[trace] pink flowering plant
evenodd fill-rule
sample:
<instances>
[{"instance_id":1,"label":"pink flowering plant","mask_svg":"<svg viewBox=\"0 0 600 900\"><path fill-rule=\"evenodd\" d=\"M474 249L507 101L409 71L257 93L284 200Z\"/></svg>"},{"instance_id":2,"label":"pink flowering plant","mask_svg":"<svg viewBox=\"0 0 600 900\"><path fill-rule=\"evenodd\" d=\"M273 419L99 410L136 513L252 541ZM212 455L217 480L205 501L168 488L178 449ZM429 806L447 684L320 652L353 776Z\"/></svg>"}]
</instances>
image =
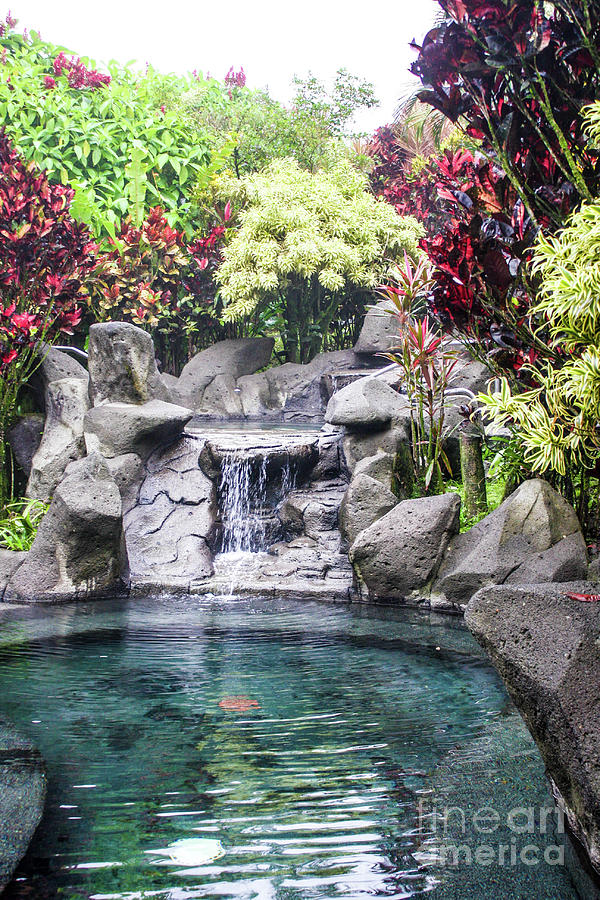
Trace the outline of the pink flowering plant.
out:
<instances>
[{"instance_id":1,"label":"pink flowering plant","mask_svg":"<svg viewBox=\"0 0 600 900\"><path fill-rule=\"evenodd\" d=\"M383 356L399 366L410 406L412 455L415 480L428 492L435 493L440 490L445 472L452 476L450 463L444 449L446 393L458 361L455 353L447 349L437 324L428 317L418 313L432 284L433 275L430 264L423 255L415 265L405 252L404 260L393 269L388 283L380 288L379 293L387 303L387 312L395 318L398 328L398 344Z\"/></svg>"}]
</instances>

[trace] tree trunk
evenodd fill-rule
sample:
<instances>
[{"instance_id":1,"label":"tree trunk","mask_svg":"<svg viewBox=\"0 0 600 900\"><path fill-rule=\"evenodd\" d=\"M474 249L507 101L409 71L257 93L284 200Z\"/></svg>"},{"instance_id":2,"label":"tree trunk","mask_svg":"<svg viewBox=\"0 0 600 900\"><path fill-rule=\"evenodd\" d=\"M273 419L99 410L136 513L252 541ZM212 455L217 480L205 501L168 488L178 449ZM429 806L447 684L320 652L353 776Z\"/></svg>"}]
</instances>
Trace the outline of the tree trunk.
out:
<instances>
[{"instance_id":1,"label":"tree trunk","mask_svg":"<svg viewBox=\"0 0 600 900\"><path fill-rule=\"evenodd\" d=\"M461 430L459 439L461 469L464 491L464 509L466 521L470 521L488 512L485 474L482 455L482 439L480 433L474 429Z\"/></svg>"}]
</instances>

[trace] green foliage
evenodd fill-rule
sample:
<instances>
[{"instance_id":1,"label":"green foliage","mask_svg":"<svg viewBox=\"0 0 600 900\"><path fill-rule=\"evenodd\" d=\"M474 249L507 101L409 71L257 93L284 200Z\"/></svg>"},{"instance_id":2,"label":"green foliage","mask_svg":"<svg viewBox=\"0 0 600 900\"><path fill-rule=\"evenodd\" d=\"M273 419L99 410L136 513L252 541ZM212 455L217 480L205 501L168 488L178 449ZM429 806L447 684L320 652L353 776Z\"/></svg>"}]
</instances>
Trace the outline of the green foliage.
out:
<instances>
[{"instance_id":1,"label":"green foliage","mask_svg":"<svg viewBox=\"0 0 600 900\"><path fill-rule=\"evenodd\" d=\"M522 393L515 393L505 378L501 380L500 390L481 397L494 424L510 428L514 432L521 447L524 461L533 471L566 480L572 485L579 481L580 508L585 511L588 504L586 489L589 474L600 462L600 339L600 199L585 204L572 216L563 230L554 236L540 236L533 261L533 274L538 278L539 291L534 310L547 323L551 346L556 354L554 359L533 361L527 367L534 387ZM600 137L600 102L587 113L591 140L597 142Z\"/></svg>"},{"instance_id":2,"label":"green foliage","mask_svg":"<svg viewBox=\"0 0 600 900\"><path fill-rule=\"evenodd\" d=\"M333 87L329 89L312 75L305 80L295 79L296 94L288 108L270 97L267 91L250 89L244 86L229 86L215 79L198 77L179 98L171 97L169 102L185 117L210 137L212 148L218 152L229 146L229 164L240 175L260 170L276 159L292 157L303 167L313 171L339 155L338 145L342 137L348 134L350 121L356 110L377 105L372 86L343 69L338 71Z\"/></svg>"},{"instance_id":3,"label":"green foliage","mask_svg":"<svg viewBox=\"0 0 600 900\"><path fill-rule=\"evenodd\" d=\"M279 320L287 360L307 362L318 352L343 302L351 295L355 304L363 304L367 296L382 280L389 262L405 251L416 257L421 228L414 219L400 217L391 206L375 199L367 189L366 178L343 161L330 170L313 173L302 170L295 160L274 161L264 172L240 179L222 178L218 191L243 206L240 228L224 251L224 260L217 273L225 306L223 319L231 321L252 316L266 309Z\"/></svg>"},{"instance_id":4,"label":"green foliage","mask_svg":"<svg viewBox=\"0 0 600 900\"><path fill-rule=\"evenodd\" d=\"M193 226L189 218L189 193L210 161L210 149L206 136L175 110L162 110L156 106L157 80L166 86L173 81L178 93L182 86L176 78L156 76L152 71L143 76L111 63L109 83L100 83L94 87L74 87L65 70L59 75L53 65L64 49L42 41L34 32L30 39L9 30L0 39L1 60L0 73L0 121L22 154L47 170L50 179L77 187L74 211L100 234L114 235L114 228L122 217L134 211L141 221L142 209L159 204L168 211L169 224L192 232ZM83 57L81 64L94 65Z\"/></svg>"},{"instance_id":5,"label":"green foliage","mask_svg":"<svg viewBox=\"0 0 600 900\"><path fill-rule=\"evenodd\" d=\"M20 499L6 504L3 518L0 519L0 547L14 551L26 551L30 549L36 535L40 522L47 511L49 505L37 499Z\"/></svg>"}]
</instances>

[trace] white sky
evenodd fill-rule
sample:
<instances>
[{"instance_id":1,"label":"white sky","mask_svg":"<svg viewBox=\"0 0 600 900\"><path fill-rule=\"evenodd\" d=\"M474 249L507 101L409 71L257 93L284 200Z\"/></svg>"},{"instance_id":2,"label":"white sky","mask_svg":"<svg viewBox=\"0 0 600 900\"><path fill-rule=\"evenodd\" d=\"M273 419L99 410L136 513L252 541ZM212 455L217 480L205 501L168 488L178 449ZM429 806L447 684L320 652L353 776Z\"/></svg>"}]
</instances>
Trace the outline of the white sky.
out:
<instances>
[{"instance_id":1,"label":"white sky","mask_svg":"<svg viewBox=\"0 0 600 900\"><path fill-rule=\"evenodd\" d=\"M412 79L407 70L415 54L407 47L412 38L420 40L432 25L440 6L433 0L299 0L293 3L270 0L195 0L102 0L97 4L84 0L6 0L21 28L38 29L44 39L63 45L77 53L102 61L113 59L123 62L134 60L143 65L147 61L163 72L186 72L196 68L222 79L230 66L244 67L250 87L268 87L272 96L284 102L290 98L292 76L305 76L309 71L326 81L341 67L372 82L382 105L357 119L358 128L369 132L391 120L399 96Z\"/></svg>"}]
</instances>

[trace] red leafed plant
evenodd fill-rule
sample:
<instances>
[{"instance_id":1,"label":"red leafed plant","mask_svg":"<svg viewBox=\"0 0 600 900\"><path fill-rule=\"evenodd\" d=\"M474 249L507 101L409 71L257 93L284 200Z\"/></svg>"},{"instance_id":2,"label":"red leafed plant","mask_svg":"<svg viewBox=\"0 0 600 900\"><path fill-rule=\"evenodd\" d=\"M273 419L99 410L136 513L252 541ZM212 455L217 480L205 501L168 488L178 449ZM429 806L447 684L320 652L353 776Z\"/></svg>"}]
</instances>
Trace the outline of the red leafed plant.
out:
<instances>
[{"instance_id":1,"label":"red leafed plant","mask_svg":"<svg viewBox=\"0 0 600 900\"><path fill-rule=\"evenodd\" d=\"M498 369L519 374L524 363L549 352L539 322L530 319L530 298L536 287L528 281L525 264L540 228L555 231L581 201L597 194L600 183L600 161L586 141L581 114L582 107L600 96L600 5L592 0L555 0L551 5L532 0L438 0L446 18L426 35L413 68L425 87L417 96L467 131L467 140L478 142L480 152L459 151L432 158L413 175L391 128L378 131L371 148L377 162L373 175L375 189L402 212L417 215L428 231L422 245L434 265L435 284L429 296L434 313L468 337L477 353L491 356Z\"/></svg>"},{"instance_id":2,"label":"red leafed plant","mask_svg":"<svg viewBox=\"0 0 600 900\"><path fill-rule=\"evenodd\" d=\"M160 361L164 369L177 373L200 344L209 342L218 323L214 306L215 291L212 276L220 261L226 230L231 224L231 208L228 203L217 224L204 236L189 242L184 233L170 227L163 209L155 206L137 228L130 219L125 220L111 250L103 259L100 274L94 285L92 303L97 318L125 319L151 331Z\"/></svg>"},{"instance_id":3,"label":"red leafed plant","mask_svg":"<svg viewBox=\"0 0 600 900\"><path fill-rule=\"evenodd\" d=\"M71 333L80 320L82 307L86 304L88 293L86 285L97 265L96 247L86 227L75 222L68 211L74 192L63 186L50 184L45 174L34 165L23 161L4 134L0 132L0 504L3 498L2 481L5 435L13 417L19 389L37 364L36 343L51 340L61 331Z\"/></svg>"}]
</instances>

